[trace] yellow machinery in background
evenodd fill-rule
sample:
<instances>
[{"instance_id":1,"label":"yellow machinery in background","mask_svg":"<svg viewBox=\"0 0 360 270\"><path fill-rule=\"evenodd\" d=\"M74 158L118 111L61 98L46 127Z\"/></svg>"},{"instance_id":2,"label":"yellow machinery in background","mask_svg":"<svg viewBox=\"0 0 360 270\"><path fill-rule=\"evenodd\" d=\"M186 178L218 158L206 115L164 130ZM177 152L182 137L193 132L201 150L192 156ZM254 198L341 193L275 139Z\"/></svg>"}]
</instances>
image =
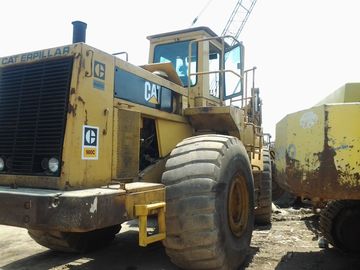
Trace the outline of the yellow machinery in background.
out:
<instances>
[{"instance_id":1,"label":"yellow machinery in background","mask_svg":"<svg viewBox=\"0 0 360 270\"><path fill-rule=\"evenodd\" d=\"M320 225L325 236L332 245L346 251L354 251L359 252L360 229L360 121L360 83L348 83L336 91L312 108L288 115L276 125L276 140L275 144L276 154L276 180L283 188L311 201L315 207L326 207L321 211Z\"/></svg>"},{"instance_id":2,"label":"yellow machinery in background","mask_svg":"<svg viewBox=\"0 0 360 270\"><path fill-rule=\"evenodd\" d=\"M113 239L125 220L139 219L139 244L143 246L162 240L172 261L184 269L235 269L243 262L250 243L255 215L258 222L269 223L271 216L271 174L268 166L264 166L261 120L261 102L258 90L251 81L255 69L244 71L244 52L242 44L233 39L230 46L225 37L219 37L207 27L200 27L151 36L149 64L140 67L85 44L86 23L74 22L74 39L71 45L0 58L0 223L27 228L31 237L40 244L55 250L76 252L84 251ZM157 215L158 230L151 234L147 222L148 216Z\"/></svg>"}]
</instances>

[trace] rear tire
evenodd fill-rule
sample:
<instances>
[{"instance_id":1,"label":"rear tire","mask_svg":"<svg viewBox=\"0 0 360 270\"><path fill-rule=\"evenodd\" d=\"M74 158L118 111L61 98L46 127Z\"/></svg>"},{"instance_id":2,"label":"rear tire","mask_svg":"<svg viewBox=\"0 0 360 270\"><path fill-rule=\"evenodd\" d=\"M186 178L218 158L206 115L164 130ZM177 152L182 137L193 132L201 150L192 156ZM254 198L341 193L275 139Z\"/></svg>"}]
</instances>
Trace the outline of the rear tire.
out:
<instances>
[{"instance_id":1,"label":"rear tire","mask_svg":"<svg viewBox=\"0 0 360 270\"><path fill-rule=\"evenodd\" d=\"M360 229L360 201L350 200L346 200L342 201L333 201L328 203L326 207L322 210L320 218L320 227L323 234L326 239L335 247L345 252L356 253L360 253Z\"/></svg>"},{"instance_id":2,"label":"rear tire","mask_svg":"<svg viewBox=\"0 0 360 270\"><path fill-rule=\"evenodd\" d=\"M255 210L255 224L260 225L267 225L271 224L272 208L272 178L271 161L270 154L268 149L263 149L263 169L259 186L259 194L257 200L257 206Z\"/></svg>"},{"instance_id":3,"label":"rear tire","mask_svg":"<svg viewBox=\"0 0 360 270\"><path fill-rule=\"evenodd\" d=\"M81 233L75 232L46 231L36 230L28 230L29 235L39 244L50 249L57 251L75 253L81 253L96 249L105 245L112 241L117 233L121 230L121 225L116 225L104 228L93 231Z\"/></svg>"},{"instance_id":4,"label":"rear tire","mask_svg":"<svg viewBox=\"0 0 360 270\"><path fill-rule=\"evenodd\" d=\"M246 150L240 141L234 137L218 135L203 135L189 138L178 144L171 154L166 164L166 168L161 181L166 185L167 208L166 213L167 237L164 241L166 252L174 264L185 269L237 269L244 261L250 244L254 220L254 201L252 172Z\"/></svg>"}]
</instances>

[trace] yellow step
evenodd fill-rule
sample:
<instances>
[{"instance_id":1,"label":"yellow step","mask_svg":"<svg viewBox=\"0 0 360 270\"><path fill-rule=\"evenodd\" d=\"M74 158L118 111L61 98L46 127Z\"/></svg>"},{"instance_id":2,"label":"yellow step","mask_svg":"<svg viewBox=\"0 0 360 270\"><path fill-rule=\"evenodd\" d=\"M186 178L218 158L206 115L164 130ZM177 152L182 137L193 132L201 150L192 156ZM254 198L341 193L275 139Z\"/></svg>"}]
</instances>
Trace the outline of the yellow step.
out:
<instances>
[{"instance_id":1,"label":"yellow step","mask_svg":"<svg viewBox=\"0 0 360 270\"><path fill-rule=\"evenodd\" d=\"M158 202L154 203L148 204L135 205L135 214L139 220L139 246L145 247L149 244L155 242L164 240L166 236L165 216L166 206L166 202ZM157 214L159 232L156 234L148 236L147 231L147 221L149 214Z\"/></svg>"}]
</instances>

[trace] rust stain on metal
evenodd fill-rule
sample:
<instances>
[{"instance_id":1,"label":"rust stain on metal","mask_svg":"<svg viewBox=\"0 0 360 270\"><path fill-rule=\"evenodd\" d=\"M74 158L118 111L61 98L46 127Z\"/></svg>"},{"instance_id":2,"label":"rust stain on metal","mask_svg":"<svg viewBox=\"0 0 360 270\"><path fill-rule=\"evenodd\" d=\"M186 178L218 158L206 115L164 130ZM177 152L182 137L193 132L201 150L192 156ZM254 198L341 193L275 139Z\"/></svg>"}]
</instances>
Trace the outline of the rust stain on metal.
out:
<instances>
[{"instance_id":1,"label":"rust stain on metal","mask_svg":"<svg viewBox=\"0 0 360 270\"><path fill-rule=\"evenodd\" d=\"M78 98L78 102L79 100L84 106L85 104L85 103L84 99L80 96L78 96L77 100Z\"/></svg>"},{"instance_id":2,"label":"rust stain on metal","mask_svg":"<svg viewBox=\"0 0 360 270\"><path fill-rule=\"evenodd\" d=\"M85 120L84 124L87 125L88 123L88 113L86 109L85 110Z\"/></svg>"},{"instance_id":3,"label":"rust stain on metal","mask_svg":"<svg viewBox=\"0 0 360 270\"><path fill-rule=\"evenodd\" d=\"M325 110L325 115L324 136L324 148L322 152L314 154L318 157L318 158L320 165L318 171L319 176L321 180L327 183L336 181L338 178L338 172L336 168L335 161L334 157L336 156L336 152L333 148L329 146L329 140L328 136L330 128L328 124L328 111Z\"/></svg>"},{"instance_id":4,"label":"rust stain on metal","mask_svg":"<svg viewBox=\"0 0 360 270\"><path fill-rule=\"evenodd\" d=\"M285 170L285 174L283 173L279 173L277 177L279 181L279 185L283 188L289 191L291 191L295 193L301 193L301 185L302 173L300 169L300 162L294 158L291 158L289 154L288 150L286 150L285 155L286 166Z\"/></svg>"},{"instance_id":5,"label":"rust stain on metal","mask_svg":"<svg viewBox=\"0 0 360 270\"><path fill-rule=\"evenodd\" d=\"M305 164L301 165L300 161L292 158L287 149L285 154L286 164L285 173L279 173L279 178L280 184L287 186L290 190L298 195L305 196L312 198L316 197L322 199L359 199L360 189L360 173L352 173L356 168L350 168L349 164L345 165L345 168L336 167L335 156L336 158L336 149L335 149L329 145L329 132L331 128L329 125L328 116L328 111L325 110L324 141L324 146L322 151L314 154L315 159L305 158ZM318 167L314 170L309 170L309 168L314 168ZM347 146L350 150L353 146Z\"/></svg>"},{"instance_id":6,"label":"rust stain on metal","mask_svg":"<svg viewBox=\"0 0 360 270\"><path fill-rule=\"evenodd\" d=\"M79 95L76 99L84 106L85 120L84 122L86 126L88 123L88 113L86 109L85 110L85 105L86 103L82 97L80 96ZM68 113L71 113L75 118L76 114L77 108L78 107L78 103L77 103L74 105L73 105L70 103L68 107Z\"/></svg>"},{"instance_id":7,"label":"rust stain on metal","mask_svg":"<svg viewBox=\"0 0 360 270\"><path fill-rule=\"evenodd\" d=\"M69 102L68 108L68 112L70 115L71 113L74 118L76 116L77 104L73 105L70 103Z\"/></svg>"}]
</instances>

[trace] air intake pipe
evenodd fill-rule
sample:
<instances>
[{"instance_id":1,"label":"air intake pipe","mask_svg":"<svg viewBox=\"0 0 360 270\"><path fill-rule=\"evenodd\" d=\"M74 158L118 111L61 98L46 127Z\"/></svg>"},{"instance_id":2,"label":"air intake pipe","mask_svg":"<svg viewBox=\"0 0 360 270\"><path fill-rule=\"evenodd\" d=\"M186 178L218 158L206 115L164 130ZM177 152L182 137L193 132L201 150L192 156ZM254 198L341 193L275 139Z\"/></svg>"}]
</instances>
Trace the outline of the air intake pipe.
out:
<instances>
[{"instance_id":1,"label":"air intake pipe","mask_svg":"<svg viewBox=\"0 0 360 270\"><path fill-rule=\"evenodd\" d=\"M73 23L72 21L73 27L73 41L71 42L76 43L81 42L85 43L86 39L86 32L87 24L83 22L79 21L74 21Z\"/></svg>"}]
</instances>

